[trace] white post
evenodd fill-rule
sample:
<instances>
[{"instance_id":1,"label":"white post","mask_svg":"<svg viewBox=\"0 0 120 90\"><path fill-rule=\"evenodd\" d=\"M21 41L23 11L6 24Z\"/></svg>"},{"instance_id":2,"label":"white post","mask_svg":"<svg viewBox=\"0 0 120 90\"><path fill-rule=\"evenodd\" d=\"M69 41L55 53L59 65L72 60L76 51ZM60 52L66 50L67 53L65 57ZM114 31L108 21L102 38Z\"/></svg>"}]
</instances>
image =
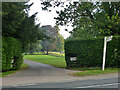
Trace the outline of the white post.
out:
<instances>
[{"instance_id":1,"label":"white post","mask_svg":"<svg viewBox=\"0 0 120 90\"><path fill-rule=\"evenodd\" d=\"M106 36L104 39L104 44L103 57L103 61L102 70L104 71L105 66L105 62L106 52L107 40L106 42L107 38Z\"/></svg>"}]
</instances>

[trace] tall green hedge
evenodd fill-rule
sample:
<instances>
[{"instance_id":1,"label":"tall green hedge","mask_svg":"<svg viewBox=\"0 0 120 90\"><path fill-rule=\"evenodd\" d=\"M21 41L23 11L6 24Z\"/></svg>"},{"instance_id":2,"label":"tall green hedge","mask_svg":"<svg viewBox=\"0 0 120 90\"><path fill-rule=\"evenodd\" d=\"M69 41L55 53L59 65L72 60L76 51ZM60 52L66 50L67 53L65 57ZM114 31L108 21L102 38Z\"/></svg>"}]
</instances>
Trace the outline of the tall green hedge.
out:
<instances>
[{"instance_id":1,"label":"tall green hedge","mask_svg":"<svg viewBox=\"0 0 120 90\"><path fill-rule=\"evenodd\" d=\"M11 70L15 69L13 70L19 69L23 61L22 56L22 50L21 49L22 45L20 41L14 38L10 37L3 37L2 40L2 71L7 71Z\"/></svg>"},{"instance_id":2,"label":"tall green hedge","mask_svg":"<svg viewBox=\"0 0 120 90\"><path fill-rule=\"evenodd\" d=\"M75 67L101 67L102 65L103 55L104 39L105 38L97 38L97 39L81 40L69 40L65 42L65 57L67 65L68 68ZM118 37L113 37L112 41L108 42L107 45L106 61L106 67L119 67L119 64L118 64L120 60L119 59L118 51L119 53L120 51L119 47L120 43L117 42L120 40L120 38ZM70 61L71 56L72 57L77 57L77 60L75 61Z\"/></svg>"}]
</instances>

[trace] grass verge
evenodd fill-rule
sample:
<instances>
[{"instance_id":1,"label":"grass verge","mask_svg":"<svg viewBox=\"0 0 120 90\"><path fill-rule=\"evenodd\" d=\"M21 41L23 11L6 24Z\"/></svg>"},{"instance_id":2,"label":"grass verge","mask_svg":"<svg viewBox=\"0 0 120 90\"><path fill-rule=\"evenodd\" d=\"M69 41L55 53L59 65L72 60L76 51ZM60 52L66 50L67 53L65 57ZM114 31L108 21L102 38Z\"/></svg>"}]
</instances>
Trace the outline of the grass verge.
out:
<instances>
[{"instance_id":1,"label":"grass verge","mask_svg":"<svg viewBox=\"0 0 120 90\"><path fill-rule=\"evenodd\" d=\"M24 59L27 59L33 61L42 63L50 65L57 67L64 68L66 67L65 57L59 57L48 55L26 55L25 54Z\"/></svg>"},{"instance_id":2,"label":"grass verge","mask_svg":"<svg viewBox=\"0 0 120 90\"><path fill-rule=\"evenodd\" d=\"M118 68L106 68L103 72L103 70L100 69L102 68L97 68L93 69L95 68L89 69L91 68L86 69L88 68L82 69L84 68L80 68L78 69L82 71L83 72L71 73L70 74L70 75L77 76L82 76L93 75L104 74L117 73L118 73ZM76 70L75 68L74 70ZM73 69L72 68L72 70L73 70Z\"/></svg>"},{"instance_id":3,"label":"grass verge","mask_svg":"<svg viewBox=\"0 0 120 90\"><path fill-rule=\"evenodd\" d=\"M2 77L4 77L8 75L12 74L18 71L19 70L11 70L12 71L2 72ZM18 69L21 70L27 68L29 66L27 64L23 63L20 69Z\"/></svg>"}]
</instances>

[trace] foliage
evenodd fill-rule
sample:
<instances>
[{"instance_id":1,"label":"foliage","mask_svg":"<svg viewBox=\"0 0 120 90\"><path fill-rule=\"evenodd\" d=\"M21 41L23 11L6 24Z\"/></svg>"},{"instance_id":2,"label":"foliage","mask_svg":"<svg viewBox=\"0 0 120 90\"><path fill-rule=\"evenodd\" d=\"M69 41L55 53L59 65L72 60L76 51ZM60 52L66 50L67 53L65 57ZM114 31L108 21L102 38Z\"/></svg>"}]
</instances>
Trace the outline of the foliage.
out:
<instances>
[{"instance_id":1,"label":"foliage","mask_svg":"<svg viewBox=\"0 0 120 90\"><path fill-rule=\"evenodd\" d=\"M27 55L27 53L31 54L36 53L40 53L42 48L41 43L41 41L39 40L35 43L30 43L27 48L26 53Z\"/></svg>"},{"instance_id":2,"label":"foliage","mask_svg":"<svg viewBox=\"0 0 120 90\"><path fill-rule=\"evenodd\" d=\"M56 19L56 24L61 25L68 25L66 26L72 25L73 29L74 30L69 32L73 35L72 36L79 38L79 37L86 38L97 36L106 36L119 34L120 36L120 25L119 27L120 21L120 2L80 2L82 1L74 2L68 2L70 3L65 6L65 2L64 1L58 2L59 1L55 1L53 2L49 2L49 7L48 7L46 3L42 3L44 10L46 10L50 9L48 8L54 6L53 7L63 6L64 8L64 10L58 11L55 12L58 14L58 17L54 18Z\"/></svg>"},{"instance_id":3,"label":"foliage","mask_svg":"<svg viewBox=\"0 0 120 90\"><path fill-rule=\"evenodd\" d=\"M36 26L35 21L36 17L35 19L37 13L36 13L31 16L28 15L29 9L30 7L33 3L29 5L25 3L21 2L15 2L9 3L7 2L3 2L2 5L2 31L3 41L2 54L3 52L2 59L2 71L8 71L14 69L19 69L22 63L23 59L21 54L27 50L28 45L33 44L37 42L37 40L40 40L44 38L48 38L41 32L41 30L38 23Z\"/></svg>"},{"instance_id":4,"label":"foliage","mask_svg":"<svg viewBox=\"0 0 120 90\"><path fill-rule=\"evenodd\" d=\"M23 61L22 56L22 48L21 50L22 45L20 41L14 38L10 37L3 37L2 40L2 71L7 71L15 69L15 70L20 68L21 65Z\"/></svg>"},{"instance_id":5,"label":"foliage","mask_svg":"<svg viewBox=\"0 0 120 90\"><path fill-rule=\"evenodd\" d=\"M102 63L103 49L103 44L104 46L103 42L104 42L103 40L105 39L101 38L94 38L96 39L91 39L81 40L77 39L79 40L69 40L65 42L65 57L67 65L68 68L73 67L101 67ZM118 39L120 39L120 38L116 37L114 37L112 41L108 42L107 48L106 59L106 67L119 67L118 63L119 61L119 57L118 53L120 50L118 49L119 45L118 43ZM77 57L77 60L75 61L70 61L70 57Z\"/></svg>"},{"instance_id":6,"label":"foliage","mask_svg":"<svg viewBox=\"0 0 120 90\"><path fill-rule=\"evenodd\" d=\"M55 51L60 51L58 52L64 51L64 40L63 36L58 32L60 31L57 25L56 27L58 31L57 41L56 44L57 50Z\"/></svg>"},{"instance_id":7,"label":"foliage","mask_svg":"<svg viewBox=\"0 0 120 90\"><path fill-rule=\"evenodd\" d=\"M70 23L68 22L71 22L74 28L73 32L76 32L72 34L74 35L79 34L81 35L76 35L78 36L82 35L79 33L83 32L87 32L85 34L83 33L85 36L86 34L90 35L90 34L94 36L101 34L102 35L112 35L119 34L119 27L120 29L119 25L120 21L119 13L120 7L119 9L120 2L104 2L100 3L96 2L97 3L87 2L73 2L75 3L70 3L68 7L63 10L65 11L61 11L60 10L59 15L56 19L57 19L57 23L61 25L66 25Z\"/></svg>"},{"instance_id":8,"label":"foliage","mask_svg":"<svg viewBox=\"0 0 120 90\"><path fill-rule=\"evenodd\" d=\"M26 3L13 3L15 2L11 3L4 2L3 4L2 2L2 35L6 37L14 37L15 31L16 33L18 29L25 17L25 12L23 11L26 7L24 4Z\"/></svg>"},{"instance_id":9,"label":"foliage","mask_svg":"<svg viewBox=\"0 0 120 90\"><path fill-rule=\"evenodd\" d=\"M47 55L48 53L48 51L58 51L62 51L64 47L63 48L64 43L64 39L63 38L60 34L59 32L59 28L56 26L57 27L52 27L49 25L45 26L42 26L42 30L44 31L45 35L47 35L49 38L50 39L42 40L41 45L42 45L42 49L43 53L45 51L47 51Z\"/></svg>"},{"instance_id":10,"label":"foliage","mask_svg":"<svg viewBox=\"0 0 120 90\"><path fill-rule=\"evenodd\" d=\"M45 34L43 33L42 32L39 26L39 24L37 25L35 25L35 18L37 13L29 17L27 15L26 17L22 23L20 27L18 32L16 32L16 38L19 38L21 41L23 45L23 47L22 47L24 51L25 51L27 47L29 47L30 44L33 44L31 45L38 43L36 42L40 42L37 40L40 40L44 38L47 38Z\"/></svg>"},{"instance_id":11,"label":"foliage","mask_svg":"<svg viewBox=\"0 0 120 90\"><path fill-rule=\"evenodd\" d=\"M66 57L58 57L47 55L25 55L24 58L29 60L42 63L50 65L57 67L64 68L66 67L65 58Z\"/></svg>"},{"instance_id":12,"label":"foliage","mask_svg":"<svg viewBox=\"0 0 120 90\"><path fill-rule=\"evenodd\" d=\"M13 37L20 40L22 43L22 52L25 52L26 49L30 43L36 43L37 40L41 40L42 39L47 37L42 33L42 32L38 23L36 26L35 21L36 17L37 13L36 13L31 16L28 15L29 9L32 4L28 5L22 2L23 3L17 3L19 2L14 3L10 3L4 2L2 6L3 7L2 14L3 12L2 16L2 20L3 24L2 28L3 32L2 33L4 37Z\"/></svg>"}]
</instances>

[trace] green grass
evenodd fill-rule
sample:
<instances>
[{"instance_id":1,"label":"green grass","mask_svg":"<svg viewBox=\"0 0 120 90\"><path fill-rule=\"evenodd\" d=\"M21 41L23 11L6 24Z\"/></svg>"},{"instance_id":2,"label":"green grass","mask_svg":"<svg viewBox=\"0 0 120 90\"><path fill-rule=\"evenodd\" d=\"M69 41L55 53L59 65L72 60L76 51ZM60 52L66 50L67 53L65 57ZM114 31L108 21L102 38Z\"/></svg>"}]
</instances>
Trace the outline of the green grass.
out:
<instances>
[{"instance_id":1,"label":"green grass","mask_svg":"<svg viewBox=\"0 0 120 90\"><path fill-rule=\"evenodd\" d=\"M64 57L66 55L64 53L56 52L49 52L49 55L59 57Z\"/></svg>"},{"instance_id":2,"label":"green grass","mask_svg":"<svg viewBox=\"0 0 120 90\"><path fill-rule=\"evenodd\" d=\"M102 72L101 68L97 68L93 69L95 68L90 69L88 68L89 69L85 68L87 69L79 68L79 70L84 70L81 72L73 73L69 74L75 76L80 76L93 75L104 74L117 73L118 73L118 68L108 68L103 71Z\"/></svg>"},{"instance_id":3,"label":"green grass","mask_svg":"<svg viewBox=\"0 0 120 90\"><path fill-rule=\"evenodd\" d=\"M2 72L2 77L4 77L8 75L12 74L18 71L19 70L11 70L12 71ZM27 68L29 66L27 64L23 63L20 69L18 69L21 70ZM1 73L0 75L1 77Z\"/></svg>"},{"instance_id":4,"label":"green grass","mask_svg":"<svg viewBox=\"0 0 120 90\"><path fill-rule=\"evenodd\" d=\"M38 62L51 65L56 67L65 68L66 66L65 57L57 57L49 55L25 55L24 58L29 60Z\"/></svg>"}]
</instances>

